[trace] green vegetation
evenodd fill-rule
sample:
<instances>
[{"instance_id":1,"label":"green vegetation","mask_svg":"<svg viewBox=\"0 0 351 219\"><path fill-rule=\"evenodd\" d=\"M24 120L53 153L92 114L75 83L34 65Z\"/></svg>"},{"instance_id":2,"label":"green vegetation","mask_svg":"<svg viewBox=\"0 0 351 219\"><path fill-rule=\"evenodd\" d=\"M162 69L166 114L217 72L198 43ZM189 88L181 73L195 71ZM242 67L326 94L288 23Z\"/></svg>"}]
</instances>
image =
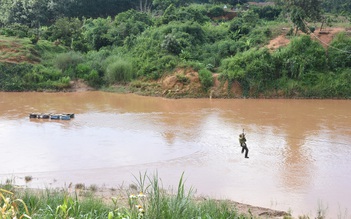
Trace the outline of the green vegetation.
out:
<instances>
[{"instance_id":1,"label":"green vegetation","mask_svg":"<svg viewBox=\"0 0 351 219\"><path fill-rule=\"evenodd\" d=\"M129 188L131 189L124 190L122 196L113 197L108 201L104 201L95 195L96 189L84 190L84 184L76 184L75 189L69 188L66 190L35 190L16 188L12 184L8 183L0 187L0 218L8 219L13 218L48 218L64 218L87 219L93 218L116 219L129 218L127 219L148 218L152 219L157 218L177 219L180 218L229 218L236 219L253 218L249 211L246 215L238 213L235 208L225 201L219 202L209 199L208 200L196 201L193 188L186 192L183 176L182 174L176 192L167 191L163 188L157 174L149 176L144 173L135 178L138 182Z\"/></svg>"},{"instance_id":2,"label":"green vegetation","mask_svg":"<svg viewBox=\"0 0 351 219\"><path fill-rule=\"evenodd\" d=\"M145 89L147 82L160 79L179 69L192 69L198 73L202 90L187 91L187 96L208 97L208 90L215 90L213 73L218 73L222 84L228 84L228 91L221 97L231 97L231 85L240 86L244 97L254 97L351 98L350 79L349 75L351 64L350 34L346 31L339 33L327 47L322 43L308 36L323 26L337 24L344 27L350 26L351 8L347 1L338 0L344 7L337 7L328 0L321 4L315 0L274 1L276 3L261 6L235 1L193 1L171 0L164 1L154 0L122 1L110 0L101 5L96 1L81 1L55 0L49 4L42 0L26 1L10 1L0 1L3 12L0 18L0 90L8 91L45 90L55 90L70 89L70 80L83 80L92 87L99 88L117 84L125 86L132 91L143 87L143 91L158 88L154 86ZM282 34L291 40L290 44L273 51L265 49L270 40ZM177 80L185 86L192 82L188 80ZM147 94L160 94L165 92L158 90ZM283 27L291 30L284 32ZM144 86L133 86L142 83ZM306 33L301 35L300 30ZM327 11L328 15L321 12ZM119 10L113 11L113 7Z\"/></svg>"}]
</instances>

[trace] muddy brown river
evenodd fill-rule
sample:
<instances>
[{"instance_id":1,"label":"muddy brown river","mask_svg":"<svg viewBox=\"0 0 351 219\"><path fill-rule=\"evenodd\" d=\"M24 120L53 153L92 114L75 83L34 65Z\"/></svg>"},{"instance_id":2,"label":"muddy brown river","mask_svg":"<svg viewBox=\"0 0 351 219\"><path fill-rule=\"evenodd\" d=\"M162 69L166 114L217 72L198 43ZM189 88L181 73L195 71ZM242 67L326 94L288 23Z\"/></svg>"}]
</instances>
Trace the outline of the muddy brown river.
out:
<instances>
[{"instance_id":1,"label":"muddy brown river","mask_svg":"<svg viewBox=\"0 0 351 219\"><path fill-rule=\"evenodd\" d=\"M325 210L328 218L351 218L351 100L264 100L242 99L168 99L99 92L77 92L75 93L0 93L0 183L4 183L11 178L16 184L34 187L61 187L71 183L112 187L129 184L136 181L133 177L146 172L151 176L157 172L162 181L164 187L176 187L183 172L187 189L193 186L197 191L197 195L209 196L213 198L230 199L244 203L286 211L291 211L294 216L304 214L314 216L319 209ZM75 113L75 118L68 121L29 119L28 114L34 112L57 113ZM245 129L250 159L245 159L238 141L238 135ZM32 176L33 180L26 184L24 176Z\"/></svg>"}]
</instances>

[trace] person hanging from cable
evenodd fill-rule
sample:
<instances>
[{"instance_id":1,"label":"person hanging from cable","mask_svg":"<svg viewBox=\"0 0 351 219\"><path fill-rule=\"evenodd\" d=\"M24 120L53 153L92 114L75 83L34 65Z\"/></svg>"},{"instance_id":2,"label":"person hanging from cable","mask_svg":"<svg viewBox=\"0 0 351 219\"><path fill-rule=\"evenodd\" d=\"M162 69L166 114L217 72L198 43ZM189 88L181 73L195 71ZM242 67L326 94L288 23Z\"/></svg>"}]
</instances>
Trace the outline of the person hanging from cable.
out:
<instances>
[{"instance_id":1,"label":"person hanging from cable","mask_svg":"<svg viewBox=\"0 0 351 219\"><path fill-rule=\"evenodd\" d=\"M241 154L242 153L246 152L245 153L245 158L249 158L248 155L248 151L249 151L246 143L246 139L244 131L244 130L243 128L243 133L239 135L239 141L240 145L242 148Z\"/></svg>"}]
</instances>

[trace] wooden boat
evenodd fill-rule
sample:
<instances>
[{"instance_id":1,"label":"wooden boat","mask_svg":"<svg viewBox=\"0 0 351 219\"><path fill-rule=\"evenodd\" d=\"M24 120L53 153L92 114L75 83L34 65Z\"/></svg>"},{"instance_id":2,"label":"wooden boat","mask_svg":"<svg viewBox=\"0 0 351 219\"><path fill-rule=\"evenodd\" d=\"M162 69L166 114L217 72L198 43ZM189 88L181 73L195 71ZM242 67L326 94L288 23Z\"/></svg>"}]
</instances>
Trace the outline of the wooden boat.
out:
<instances>
[{"instance_id":1,"label":"wooden boat","mask_svg":"<svg viewBox=\"0 0 351 219\"><path fill-rule=\"evenodd\" d=\"M30 119L43 119L60 120L71 120L69 119L74 118L74 113L55 114L49 113L45 114L41 113L30 113L29 116Z\"/></svg>"},{"instance_id":2,"label":"wooden boat","mask_svg":"<svg viewBox=\"0 0 351 219\"><path fill-rule=\"evenodd\" d=\"M63 115L60 115L60 119L63 120L70 120L71 119L70 115L65 114L61 114Z\"/></svg>"},{"instance_id":3,"label":"wooden boat","mask_svg":"<svg viewBox=\"0 0 351 219\"><path fill-rule=\"evenodd\" d=\"M66 113L62 115L66 115L70 117L70 118L74 118L74 113Z\"/></svg>"},{"instance_id":4,"label":"wooden boat","mask_svg":"<svg viewBox=\"0 0 351 219\"><path fill-rule=\"evenodd\" d=\"M49 119L50 118L50 114L41 114L39 118L44 119Z\"/></svg>"},{"instance_id":5,"label":"wooden boat","mask_svg":"<svg viewBox=\"0 0 351 219\"><path fill-rule=\"evenodd\" d=\"M51 114L50 117L50 119L55 120L59 120L60 119L60 115L56 114Z\"/></svg>"},{"instance_id":6,"label":"wooden boat","mask_svg":"<svg viewBox=\"0 0 351 219\"><path fill-rule=\"evenodd\" d=\"M29 114L29 118L38 118L38 114L34 113L30 113L32 114Z\"/></svg>"}]
</instances>

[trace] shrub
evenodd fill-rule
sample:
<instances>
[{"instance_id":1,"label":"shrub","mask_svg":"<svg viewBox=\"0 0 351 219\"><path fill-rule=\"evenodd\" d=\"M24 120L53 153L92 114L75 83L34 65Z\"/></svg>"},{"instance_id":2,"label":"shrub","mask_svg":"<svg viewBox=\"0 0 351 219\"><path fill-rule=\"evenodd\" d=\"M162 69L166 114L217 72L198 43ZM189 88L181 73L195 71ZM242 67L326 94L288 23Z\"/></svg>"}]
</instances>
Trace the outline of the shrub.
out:
<instances>
[{"instance_id":1,"label":"shrub","mask_svg":"<svg viewBox=\"0 0 351 219\"><path fill-rule=\"evenodd\" d=\"M32 35L30 38L32 44L37 44L37 43L39 40L39 36L37 35Z\"/></svg>"},{"instance_id":2,"label":"shrub","mask_svg":"<svg viewBox=\"0 0 351 219\"><path fill-rule=\"evenodd\" d=\"M71 51L71 52L59 54L54 61L54 65L64 73L69 69L75 69L77 65L83 61L83 57L80 53ZM75 75L72 76L75 77Z\"/></svg>"},{"instance_id":3,"label":"shrub","mask_svg":"<svg viewBox=\"0 0 351 219\"><path fill-rule=\"evenodd\" d=\"M43 77L43 81L46 80L50 80L54 81L59 80L62 76L62 72L61 74L60 70L51 67L47 67L40 65L35 65L33 68L32 73L40 75L44 76Z\"/></svg>"},{"instance_id":4,"label":"shrub","mask_svg":"<svg viewBox=\"0 0 351 219\"><path fill-rule=\"evenodd\" d=\"M206 69L201 69L198 74L199 74L199 78L202 86L204 90L208 91L207 90L212 86L213 86L213 77L212 72Z\"/></svg>"},{"instance_id":5,"label":"shrub","mask_svg":"<svg viewBox=\"0 0 351 219\"><path fill-rule=\"evenodd\" d=\"M274 67L272 58L270 54L267 49L252 49L242 53L238 53L236 56L229 58L223 60L221 66L221 78L228 80L232 82L236 80L240 82L245 92L252 91L258 92L263 90L266 87L274 80L279 77L278 76Z\"/></svg>"},{"instance_id":6,"label":"shrub","mask_svg":"<svg viewBox=\"0 0 351 219\"><path fill-rule=\"evenodd\" d=\"M225 10L224 12L223 7L219 6L214 6L208 9L208 16L211 17L216 17L223 16L225 14Z\"/></svg>"},{"instance_id":7,"label":"shrub","mask_svg":"<svg viewBox=\"0 0 351 219\"><path fill-rule=\"evenodd\" d=\"M178 55L181 51L180 43L178 41L172 34L167 34L169 35L166 35L164 40L163 41L161 45L161 47L169 53L171 54Z\"/></svg>"},{"instance_id":8,"label":"shrub","mask_svg":"<svg viewBox=\"0 0 351 219\"><path fill-rule=\"evenodd\" d=\"M84 79L85 79L86 82L87 80L88 85L92 87L97 87L101 86L101 85L103 82L102 78L101 78L96 70L91 70L91 72L87 75L86 75Z\"/></svg>"},{"instance_id":9,"label":"shrub","mask_svg":"<svg viewBox=\"0 0 351 219\"><path fill-rule=\"evenodd\" d=\"M351 66L351 53L350 55L351 47L351 37L349 37L344 33L340 33L334 38L328 50L328 63L332 71L333 70L338 70L344 68L350 68Z\"/></svg>"},{"instance_id":10,"label":"shrub","mask_svg":"<svg viewBox=\"0 0 351 219\"><path fill-rule=\"evenodd\" d=\"M253 11L258 14L260 19L273 20L277 18L280 14L282 10L282 9L278 7L266 6L264 7L255 7L254 6Z\"/></svg>"},{"instance_id":11,"label":"shrub","mask_svg":"<svg viewBox=\"0 0 351 219\"><path fill-rule=\"evenodd\" d=\"M313 86L311 90L316 90L316 95L326 98L338 97L341 98L351 98L351 71L350 69L346 69L339 72L332 72L324 74L320 74L319 77L318 84L317 82L315 86Z\"/></svg>"},{"instance_id":12,"label":"shrub","mask_svg":"<svg viewBox=\"0 0 351 219\"><path fill-rule=\"evenodd\" d=\"M9 25L2 29L2 34L6 36L16 36L21 38L28 37L29 28L28 26L17 23L12 23L14 24Z\"/></svg>"},{"instance_id":13,"label":"shrub","mask_svg":"<svg viewBox=\"0 0 351 219\"><path fill-rule=\"evenodd\" d=\"M179 60L176 56L170 55L164 55L166 56L162 56L155 64L156 67L157 65L157 69L162 70L160 71L165 71L174 69L177 65L179 61Z\"/></svg>"},{"instance_id":14,"label":"shrub","mask_svg":"<svg viewBox=\"0 0 351 219\"><path fill-rule=\"evenodd\" d=\"M324 48L318 42L314 41L308 36L304 36L306 35L296 38L294 38L288 46L282 49L275 51L273 55L276 65L276 69L281 69L281 72L290 78L297 79L301 77L305 74L311 71L325 71L326 67L326 57Z\"/></svg>"},{"instance_id":15,"label":"shrub","mask_svg":"<svg viewBox=\"0 0 351 219\"><path fill-rule=\"evenodd\" d=\"M76 75L79 78L83 78L91 72L91 69L89 65L88 67L88 65L84 63L81 63L77 65L75 69Z\"/></svg>"},{"instance_id":16,"label":"shrub","mask_svg":"<svg viewBox=\"0 0 351 219\"><path fill-rule=\"evenodd\" d=\"M179 82L183 84L185 84L185 85L190 83L190 80L186 75L182 74L177 74L176 77L178 82Z\"/></svg>"},{"instance_id":17,"label":"shrub","mask_svg":"<svg viewBox=\"0 0 351 219\"><path fill-rule=\"evenodd\" d=\"M30 72L26 73L23 77L24 81L28 83L37 83L42 82L44 78L43 75L40 74L36 72Z\"/></svg>"},{"instance_id":18,"label":"shrub","mask_svg":"<svg viewBox=\"0 0 351 219\"><path fill-rule=\"evenodd\" d=\"M105 75L107 82L111 84L121 82L129 82L133 77L134 79L134 73L132 64L130 61L122 59L123 58L118 58L118 59L114 61L109 64L108 65L106 69L106 73Z\"/></svg>"}]
</instances>

